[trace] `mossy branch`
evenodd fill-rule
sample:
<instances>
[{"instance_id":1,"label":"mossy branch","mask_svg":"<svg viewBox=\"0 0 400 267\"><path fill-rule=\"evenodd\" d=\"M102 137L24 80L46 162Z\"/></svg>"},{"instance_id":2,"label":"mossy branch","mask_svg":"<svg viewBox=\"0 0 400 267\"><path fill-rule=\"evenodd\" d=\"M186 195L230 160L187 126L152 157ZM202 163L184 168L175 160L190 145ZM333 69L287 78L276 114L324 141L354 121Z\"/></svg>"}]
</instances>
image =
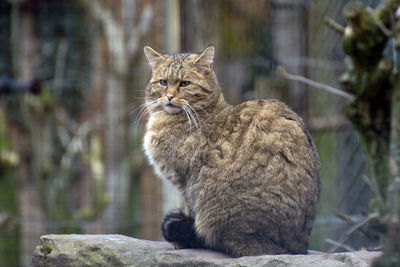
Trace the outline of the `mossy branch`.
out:
<instances>
[{"instance_id":1,"label":"mossy branch","mask_svg":"<svg viewBox=\"0 0 400 267\"><path fill-rule=\"evenodd\" d=\"M378 17L373 9L369 7L367 7L366 10L371 16L375 23L386 36L390 38L393 34Z\"/></svg>"},{"instance_id":2,"label":"mossy branch","mask_svg":"<svg viewBox=\"0 0 400 267\"><path fill-rule=\"evenodd\" d=\"M390 25L391 22L394 14L395 14L396 10L400 5L400 0L385 0L380 3L380 4L376 9L375 13L378 18L387 26Z\"/></svg>"},{"instance_id":3,"label":"mossy branch","mask_svg":"<svg viewBox=\"0 0 400 267\"><path fill-rule=\"evenodd\" d=\"M344 13L347 23L345 30L343 41L343 48L346 54L347 54L351 57L356 68L356 70L371 72L381 58L388 38L381 30L375 22L371 15L366 10L360 2L356 2L348 5L344 8Z\"/></svg>"},{"instance_id":4,"label":"mossy branch","mask_svg":"<svg viewBox=\"0 0 400 267\"><path fill-rule=\"evenodd\" d=\"M373 197L370 203L372 211L379 211L379 216L373 225L381 225L380 229L376 227L374 228L381 233L385 233L386 237L383 256L374 262L374 266L397 266L400 262L400 224L399 219L400 196L400 182L393 186L393 181L400 181L400 172L400 107L400 77L399 73L393 74L395 64L391 58L384 57L383 52L390 38L396 38L395 48L400 49L400 22L396 20L396 11L400 5L400 0L385 0L375 10L364 6L359 2L351 3L345 7L344 14L348 25L344 28L343 49L348 56L346 73L341 76L340 80L346 90L356 95L355 99L346 106L346 114L359 134L363 145L369 172L369 183L373 192ZM398 203L399 206L391 206L390 203ZM340 240L339 245L346 240Z\"/></svg>"},{"instance_id":5,"label":"mossy branch","mask_svg":"<svg viewBox=\"0 0 400 267\"><path fill-rule=\"evenodd\" d=\"M391 79L393 67L393 59L385 57L379 61L378 65L374 71L370 76L370 80L367 84L366 82L365 89L361 91L366 99L371 99L376 97L380 94L382 94L383 89L388 91L392 89Z\"/></svg>"}]
</instances>

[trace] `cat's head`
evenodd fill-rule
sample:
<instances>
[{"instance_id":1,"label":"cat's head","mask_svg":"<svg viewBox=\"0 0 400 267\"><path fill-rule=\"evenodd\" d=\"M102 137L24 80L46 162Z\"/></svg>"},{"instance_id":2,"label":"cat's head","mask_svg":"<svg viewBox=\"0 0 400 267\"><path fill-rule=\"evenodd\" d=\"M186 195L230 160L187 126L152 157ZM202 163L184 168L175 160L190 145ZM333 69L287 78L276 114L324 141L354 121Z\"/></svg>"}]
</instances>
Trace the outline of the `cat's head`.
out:
<instances>
[{"instance_id":1,"label":"cat's head","mask_svg":"<svg viewBox=\"0 0 400 267\"><path fill-rule=\"evenodd\" d=\"M152 76L146 88L146 100L147 108L151 111L156 111L163 110L171 114L177 114L183 111L190 114L205 109L216 102L220 93L220 89L214 72L212 68L214 53L214 47L210 46L200 54L190 54L190 53L171 55L162 54L147 46L145 46L144 51L152 71Z\"/></svg>"}]
</instances>

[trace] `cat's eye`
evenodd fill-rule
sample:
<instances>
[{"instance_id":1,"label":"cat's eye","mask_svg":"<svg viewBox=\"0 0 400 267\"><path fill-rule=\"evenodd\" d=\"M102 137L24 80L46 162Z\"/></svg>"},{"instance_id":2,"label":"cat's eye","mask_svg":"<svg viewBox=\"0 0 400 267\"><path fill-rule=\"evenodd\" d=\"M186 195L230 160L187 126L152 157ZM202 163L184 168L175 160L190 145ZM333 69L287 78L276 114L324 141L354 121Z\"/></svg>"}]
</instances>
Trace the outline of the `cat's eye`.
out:
<instances>
[{"instance_id":1,"label":"cat's eye","mask_svg":"<svg viewBox=\"0 0 400 267\"><path fill-rule=\"evenodd\" d=\"M165 86L167 86L167 81L165 80L160 80L160 85Z\"/></svg>"},{"instance_id":2,"label":"cat's eye","mask_svg":"<svg viewBox=\"0 0 400 267\"><path fill-rule=\"evenodd\" d=\"M185 87L189 85L191 83L188 81L181 81L179 85L181 87Z\"/></svg>"}]
</instances>

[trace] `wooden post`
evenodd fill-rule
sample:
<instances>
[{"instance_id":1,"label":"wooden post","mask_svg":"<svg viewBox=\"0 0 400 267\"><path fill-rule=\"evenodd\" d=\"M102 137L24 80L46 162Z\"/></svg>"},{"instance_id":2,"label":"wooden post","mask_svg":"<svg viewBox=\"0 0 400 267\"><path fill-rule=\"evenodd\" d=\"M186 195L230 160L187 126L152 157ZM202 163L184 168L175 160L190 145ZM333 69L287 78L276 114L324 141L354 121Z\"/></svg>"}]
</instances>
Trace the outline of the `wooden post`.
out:
<instances>
[{"instance_id":1,"label":"wooden post","mask_svg":"<svg viewBox=\"0 0 400 267\"><path fill-rule=\"evenodd\" d=\"M179 0L164 1L165 9L165 31L164 40L165 52L170 53L176 53L180 52L180 39L181 41L180 34L181 29L180 24L180 7ZM163 182L163 213L165 214L170 210L177 207L181 205L181 199L180 194L176 188L170 183Z\"/></svg>"},{"instance_id":2,"label":"wooden post","mask_svg":"<svg viewBox=\"0 0 400 267\"><path fill-rule=\"evenodd\" d=\"M304 20L305 1L277 0L272 0L272 6L271 19L272 23L271 27L273 44L272 49L272 54L279 64L284 65L288 72L304 76L305 74L305 69L301 63L301 59L305 54L306 45L305 47L306 37L303 30ZM296 82L289 82L288 95L288 103L291 108L301 116L304 118L305 104L306 98L305 88L303 84Z\"/></svg>"}]
</instances>

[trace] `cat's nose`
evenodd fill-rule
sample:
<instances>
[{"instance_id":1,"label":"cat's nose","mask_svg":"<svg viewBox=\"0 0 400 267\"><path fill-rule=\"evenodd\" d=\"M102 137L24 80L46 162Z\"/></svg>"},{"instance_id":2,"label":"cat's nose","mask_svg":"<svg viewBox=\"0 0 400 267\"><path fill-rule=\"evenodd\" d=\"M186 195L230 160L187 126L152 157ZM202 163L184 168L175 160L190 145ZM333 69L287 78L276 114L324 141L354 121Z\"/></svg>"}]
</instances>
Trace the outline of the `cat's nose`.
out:
<instances>
[{"instance_id":1,"label":"cat's nose","mask_svg":"<svg viewBox=\"0 0 400 267\"><path fill-rule=\"evenodd\" d=\"M174 94L170 93L167 94L167 98L169 101L173 101L171 100L176 96Z\"/></svg>"}]
</instances>

